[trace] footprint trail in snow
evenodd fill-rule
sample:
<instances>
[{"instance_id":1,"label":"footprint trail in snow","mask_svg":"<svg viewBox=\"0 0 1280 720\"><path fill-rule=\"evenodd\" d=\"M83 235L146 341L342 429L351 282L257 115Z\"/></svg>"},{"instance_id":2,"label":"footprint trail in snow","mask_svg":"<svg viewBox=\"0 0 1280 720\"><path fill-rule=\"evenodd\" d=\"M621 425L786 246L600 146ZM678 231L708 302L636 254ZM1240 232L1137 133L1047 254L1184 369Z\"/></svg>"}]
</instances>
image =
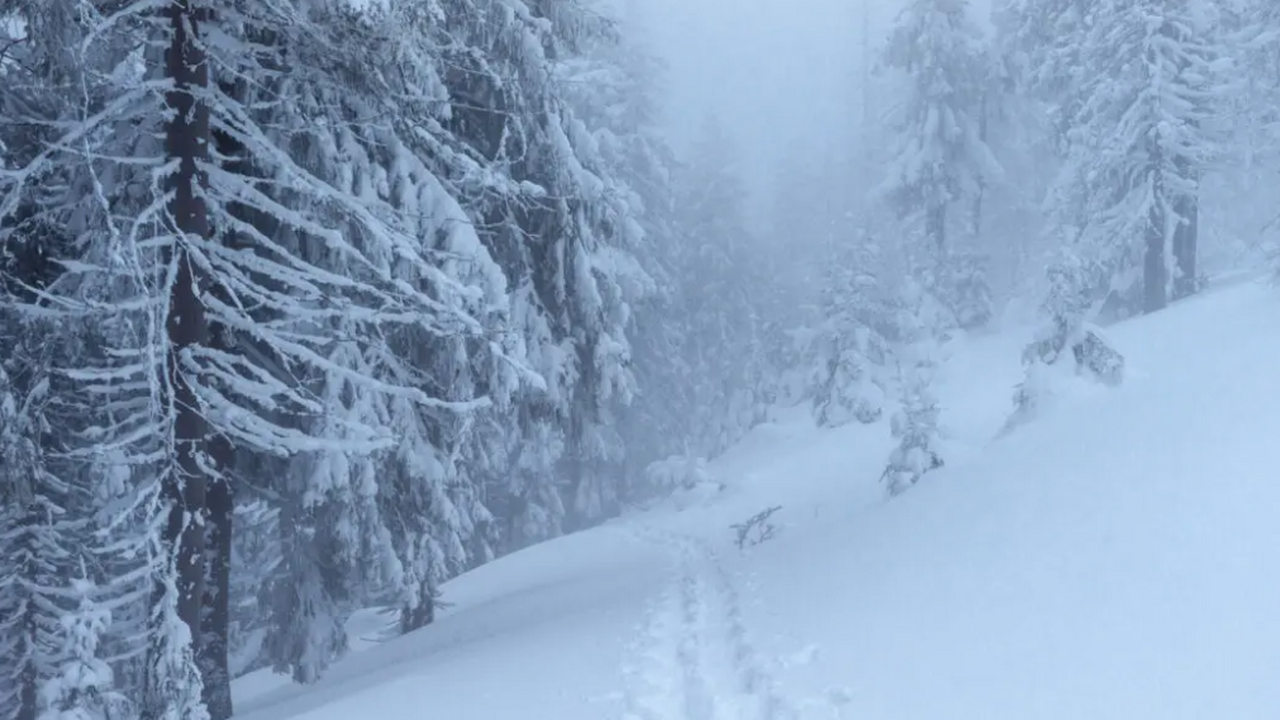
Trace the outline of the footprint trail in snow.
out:
<instances>
[{"instance_id":1,"label":"footprint trail in snow","mask_svg":"<svg viewBox=\"0 0 1280 720\"><path fill-rule=\"evenodd\" d=\"M677 564L677 575L651 609L636 653L638 661L629 669L625 720L796 720L796 714L778 694L768 670L749 643L744 628L739 594L710 547L692 538L664 535L640 530L641 539L671 548Z\"/></svg>"}]
</instances>

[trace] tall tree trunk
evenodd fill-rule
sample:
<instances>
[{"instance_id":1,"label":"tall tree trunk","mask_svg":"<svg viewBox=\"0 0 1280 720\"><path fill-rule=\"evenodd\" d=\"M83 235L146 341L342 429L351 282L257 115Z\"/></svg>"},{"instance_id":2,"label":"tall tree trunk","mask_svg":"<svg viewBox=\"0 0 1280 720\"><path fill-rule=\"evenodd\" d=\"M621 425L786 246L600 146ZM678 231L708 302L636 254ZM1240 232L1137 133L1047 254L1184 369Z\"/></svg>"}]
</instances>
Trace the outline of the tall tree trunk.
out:
<instances>
[{"instance_id":1,"label":"tall tree trunk","mask_svg":"<svg viewBox=\"0 0 1280 720\"><path fill-rule=\"evenodd\" d=\"M203 699L212 720L227 720L234 712L230 685L231 559L233 540L234 495L233 478L245 468L237 462L236 449L225 436L209 440L220 476L210 479L208 485L206 535L205 604L203 611L201 640L196 659L203 679ZM223 169L248 177L252 170L243 145L230 135L210 129L210 137L217 156L223 159ZM230 354L244 354L233 332L215 322L211 324L209 341L217 350ZM218 241L240 251L251 252L251 247L237 233L219 235ZM236 83L220 82L214 87L221 95L238 99ZM240 215L242 220L270 234L273 230L261 217ZM212 291L220 301L230 303L233 299L219 287Z\"/></svg>"},{"instance_id":2,"label":"tall tree trunk","mask_svg":"<svg viewBox=\"0 0 1280 720\"><path fill-rule=\"evenodd\" d=\"M1166 262L1167 226L1165 213L1161 204L1164 194L1164 183L1162 178L1157 174L1153 194L1157 200L1150 208L1145 236L1145 242L1143 283L1144 299L1143 309L1146 314L1162 310L1167 304L1167 289L1168 275Z\"/></svg>"},{"instance_id":3,"label":"tall tree trunk","mask_svg":"<svg viewBox=\"0 0 1280 720\"><path fill-rule=\"evenodd\" d=\"M419 591L420 595L417 605L413 607L405 606L401 608L400 621L400 633L405 634L425 627L433 622L437 592L433 583L425 579L420 582Z\"/></svg>"},{"instance_id":4,"label":"tall tree trunk","mask_svg":"<svg viewBox=\"0 0 1280 720\"><path fill-rule=\"evenodd\" d=\"M41 678L33 657L38 650L33 641L38 630L37 623L36 603L28 600L22 617L18 622L22 629L24 643L18 649L25 654L21 668L11 668L12 678L18 685L17 694L18 706L12 720L36 720L39 716L38 694ZM35 577L35 568L28 566L19 568L27 578ZM32 517L32 513L26 513L23 522L28 524Z\"/></svg>"},{"instance_id":5,"label":"tall tree trunk","mask_svg":"<svg viewBox=\"0 0 1280 720\"><path fill-rule=\"evenodd\" d=\"M939 261L946 253L946 204L939 204L928 208L926 219L926 236L933 242L938 253Z\"/></svg>"},{"instance_id":6,"label":"tall tree trunk","mask_svg":"<svg viewBox=\"0 0 1280 720\"><path fill-rule=\"evenodd\" d=\"M186 243L210 236L210 226L200 187L206 182L198 164L208 159L210 118L203 92L208 87L209 71L198 37L200 13L191 0L175 0L164 10L170 21L171 43L166 53L166 73L174 85L165 98L174 115L167 128L166 149L170 159L178 164L169 181L172 194L168 207L175 235L170 260L176 264L176 277L170 292L167 327L169 337L168 378L174 416L174 469L165 476L165 490L171 509L164 537L176 558L179 619L189 627L193 645L197 645L201 636L202 610L205 599L205 529L207 486L203 465L206 452L207 425L200 412L197 394L183 365L189 350L208 343L208 330L199 272L192 264Z\"/></svg>"},{"instance_id":7,"label":"tall tree trunk","mask_svg":"<svg viewBox=\"0 0 1280 720\"><path fill-rule=\"evenodd\" d=\"M979 174L973 205L971 230L974 238L978 239L982 232L983 205L987 183L983 176ZM978 136L981 143L985 145L987 141L989 128L988 115L988 94L984 92L979 103L978 116Z\"/></svg>"},{"instance_id":8,"label":"tall tree trunk","mask_svg":"<svg viewBox=\"0 0 1280 720\"><path fill-rule=\"evenodd\" d=\"M1198 214L1198 195L1190 194L1179 198L1174 208L1179 217L1173 239L1173 251L1177 272L1173 286L1173 299L1178 300L1194 294L1197 288ZM1180 164L1185 170L1188 176L1193 178L1198 182L1198 177L1190 169L1187 160L1181 160Z\"/></svg>"},{"instance_id":9,"label":"tall tree trunk","mask_svg":"<svg viewBox=\"0 0 1280 720\"><path fill-rule=\"evenodd\" d=\"M230 635L230 583L234 500L230 479L226 474L231 468L231 451L226 439L220 439L213 444L217 447L222 476L208 483L207 496L205 597L204 602L201 643L197 657L203 680L203 698L212 720L226 720L231 717L233 708L230 681L229 655Z\"/></svg>"}]
</instances>

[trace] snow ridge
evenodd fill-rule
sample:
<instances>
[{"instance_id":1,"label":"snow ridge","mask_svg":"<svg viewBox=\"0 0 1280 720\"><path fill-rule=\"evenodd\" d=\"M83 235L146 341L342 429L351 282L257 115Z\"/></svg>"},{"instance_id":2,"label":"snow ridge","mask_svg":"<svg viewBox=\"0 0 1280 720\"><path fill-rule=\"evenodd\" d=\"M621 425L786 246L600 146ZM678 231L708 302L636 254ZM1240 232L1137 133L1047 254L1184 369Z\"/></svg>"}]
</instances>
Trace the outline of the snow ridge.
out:
<instances>
[{"instance_id":1,"label":"snow ridge","mask_svg":"<svg viewBox=\"0 0 1280 720\"><path fill-rule=\"evenodd\" d=\"M627 670L626 720L793 720L797 715L790 704L779 694L766 663L751 646L742 617L740 595L710 544L692 537L662 533L638 526L635 531L639 540L660 545L671 552L675 567L674 578L650 609L635 658Z\"/></svg>"}]
</instances>

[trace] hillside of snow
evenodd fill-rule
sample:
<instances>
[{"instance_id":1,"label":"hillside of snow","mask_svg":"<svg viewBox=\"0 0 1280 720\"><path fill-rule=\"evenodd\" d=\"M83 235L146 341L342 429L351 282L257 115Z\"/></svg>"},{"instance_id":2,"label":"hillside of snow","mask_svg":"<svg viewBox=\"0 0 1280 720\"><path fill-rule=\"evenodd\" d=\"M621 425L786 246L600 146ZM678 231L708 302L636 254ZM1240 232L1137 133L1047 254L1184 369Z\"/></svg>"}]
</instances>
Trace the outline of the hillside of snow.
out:
<instances>
[{"instance_id":1,"label":"hillside of snow","mask_svg":"<svg viewBox=\"0 0 1280 720\"><path fill-rule=\"evenodd\" d=\"M892 444L885 424L816 431L803 409L786 411L709 466L726 491L678 510L673 504L511 555L449 583L444 600L452 604L434 625L410 636L374 641L380 620L365 614L356 620L357 650L316 687L298 688L263 674L243 678L236 686L239 719L250 720L442 719L447 720L688 720L875 719L1074 720L1280 717L1280 484L1270 450L1280 434L1280 293L1262 284L1240 284L1107 330L1128 360L1128 377L1118 389L1075 385L1033 422L995 440L1009 409L1025 328L965 341L954 348L939 378L948 465L902 496L885 502L878 478ZM771 505L779 505L777 538L741 552L728 525Z\"/></svg>"}]
</instances>

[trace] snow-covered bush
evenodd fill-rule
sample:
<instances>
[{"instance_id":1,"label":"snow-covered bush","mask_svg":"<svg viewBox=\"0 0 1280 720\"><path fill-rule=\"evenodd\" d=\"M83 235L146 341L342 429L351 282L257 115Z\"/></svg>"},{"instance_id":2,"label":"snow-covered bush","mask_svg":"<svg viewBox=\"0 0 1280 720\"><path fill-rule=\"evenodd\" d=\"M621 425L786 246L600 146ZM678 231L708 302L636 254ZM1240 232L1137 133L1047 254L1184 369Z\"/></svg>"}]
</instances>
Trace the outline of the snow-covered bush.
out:
<instances>
[{"instance_id":1,"label":"snow-covered bush","mask_svg":"<svg viewBox=\"0 0 1280 720\"><path fill-rule=\"evenodd\" d=\"M662 460L653 462L648 467L646 473L647 487L653 495L667 495L680 489L692 489L702 484L713 482L706 466L706 461L703 457L687 456L672 456Z\"/></svg>"},{"instance_id":2,"label":"snow-covered bush","mask_svg":"<svg viewBox=\"0 0 1280 720\"><path fill-rule=\"evenodd\" d=\"M885 367L890 355L883 329L892 323L892 308L880 275L879 249L873 239L864 235L858 235L837 246L825 271L821 299L822 320L810 337L813 369L809 382L809 394L812 399L814 420L822 427L835 427L855 421L866 424L876 422L882 417L885 400Z\"/></svg>"},{"instance_id":3,"label":"snow-covered bush","mask_svg":"<svg viewBox=\"0 0 1280 720\"><path fill-rule=\"evenodd\" d=\"M943 301L953 315L956 324L960 329L972 331L986 326L992 319L994 311L991 289L986 276L987 259L979 254L968 252L955 252L948 255L943 264L940 283L944 296Z\"/></svg>"},{"instance_id":4,"label":"snow-covered bush","mask_svg":"<svg viewBox=\"0 0 1280 720\"><path fill-rule=\"evenodd\" d=\"M39 693L40 720L109 720L123 715L128 706L126 698L115 690L112 670L99 651L99 645L111 621L110 612L100 606L91 598L96 590L91 582L81 579L72 582L71 593L79 597L79 606L63 616L56 634L62 645L53 651L58 659L58 674L42 683Z\"/></svg>"},{"instance_id":5,"label":"snow-covered bush","mask_svg":"<svg viewBox=\"0 0 1280 720\"><path fill-rule=\"evenodd\" d=\"M889 461L882 478L891 497L900 494L912 486L925 474L945 465L937 449L937 424L939 409L922 374L914 373L912 378L904 381L902 407L891 419L891 432L900 442L890 454Z\"/></svg>"},{"instance_id":6,"label":"snow-covered bush","mask_svg":"<svg viewBox=\"0 0 1280 720\"><path fill-rule=\"evenodd\" d=\"M891 453L882 478L891 496L898 495L913 485L926 473L942 466L943 462L938 451L938 406L932 391L932 383L939 343L945 337L946 313L937 300L920 282L908 281L903 288L898 316L899 345L896 349L899 373L900 408L891 419L891 433L900 443Z\"/></svg>"},{"instance_id":7,"label":"snow-covered bush","mask_svg":"<svg viewBox=\"0 0 1280 720\"><path fill-rule=\"evenodd\" d=\"M816 422L823 427L836 427L854 421L865 424L879 420L883 414L884 392L873 372L874 357L883 357L884 352L882 340L868 327L862 326L849 329L846 333L834 332L825 337L811 384L813 391L813 411Z\"/></svg>"},{"instance_id":8,"label":"snow-covered bush","mask_svg":"<svg viewBox=\"0 0 1280 720\"><path fill-rule=\"evenodd\" d=\"M679 509L719 493L725 488L706 467L706 460L702 457L687 455L676 455L648 464L642 485L635 489L634 505L641 509L647 509L663 502L671 502Z\"/></svg>"},{"instance_id":9,"label":"snow-covered bush","mask_svg":"<svg viewBox=\"0 0 1280 720\"><path fill-rule=\"evenodd\" d=\"M1014 392L1014 411L1001 433L1006 433L1035 416L1062 383L1078 378L1085 378L1109 386L1119 385L1124 379L1125 359L1100 329L1085 321L1095 306L1090 301L1089 289L1095 280L1089 266L1071 258L1066 258L1049 269L1051 291L1043 307L1051 319L1042 332L1023 352L1022 360L1027 375Z\"/></svg>"}]
</instances>

